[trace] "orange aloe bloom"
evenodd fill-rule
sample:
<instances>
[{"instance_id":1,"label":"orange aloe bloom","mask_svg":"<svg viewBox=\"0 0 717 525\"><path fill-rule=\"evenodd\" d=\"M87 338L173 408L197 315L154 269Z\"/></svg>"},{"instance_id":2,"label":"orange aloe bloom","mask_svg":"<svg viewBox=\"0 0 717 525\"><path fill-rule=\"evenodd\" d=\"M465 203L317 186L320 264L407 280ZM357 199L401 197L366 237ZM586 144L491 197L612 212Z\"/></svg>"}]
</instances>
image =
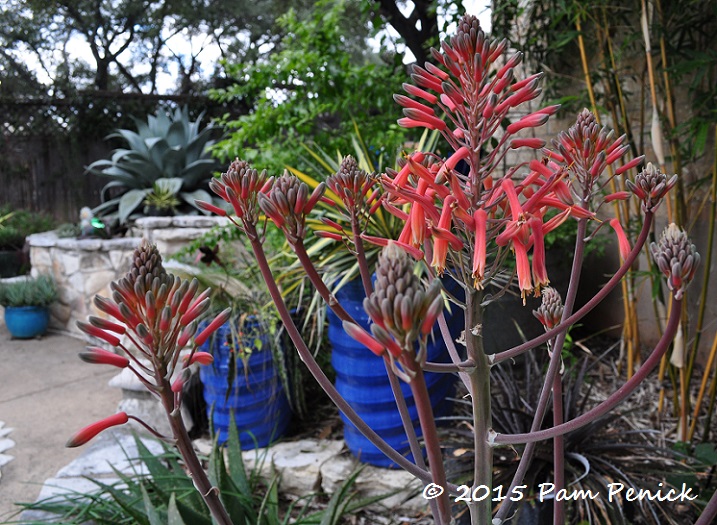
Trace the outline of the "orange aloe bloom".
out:
<instances>
[{"instance_id":1,"label":"orange aloe bloom","mask_svg":"<svg viewBox=\"0 0 717 525\"><path fill-rule=\"evenodd\" d=\"M448 196L445 201L438 224L438 227L434 229L433 258L431 264L436 270L438 275L442 275L445 269L447 255L449 246L452 242L449 238L452 219L452 206L456 200L454 196Z\"/></svg>"},{"instance_id":2,"label":"orange aloe bloom","mask_svg":"<svg viewBox=\"0 0 717 525\"><path fill-rule=\"evenodd\" d=\"M474 227L475 233L474 256L473 261L472 276L474 280L474 285L477 289L481 289L485 271L487 243L486 237L487 235L487 214L484 209L479 209L474 212Z\"/></svg>"}]
</instances>

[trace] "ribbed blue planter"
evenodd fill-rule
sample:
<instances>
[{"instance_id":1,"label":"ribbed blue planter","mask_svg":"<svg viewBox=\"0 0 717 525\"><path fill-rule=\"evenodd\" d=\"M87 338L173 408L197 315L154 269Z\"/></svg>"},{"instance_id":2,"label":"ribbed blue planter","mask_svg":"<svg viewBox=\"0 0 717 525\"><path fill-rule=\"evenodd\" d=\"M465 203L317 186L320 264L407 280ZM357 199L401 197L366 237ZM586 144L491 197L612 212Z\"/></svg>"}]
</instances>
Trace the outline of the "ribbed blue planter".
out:
<instances>
[{"instance_id":1,"label":"ribbed blue planter","mask_svg":"<svg viewBox=\"0 0 717 525\"><path fill-rule=\"evenodd\" d=\"M328 335L332 348L332 363L336 373L336 388L368 425L395 449L410 458L410 449L382 359L346 334L338 317L328 310L329 324ZM344 424L344 438L350 451L363 462L382 467L396 467L395 463L374 446L342 413ZM450 374L424 373L435 416L440 417L448 414L452 408L448 398L453 394L455 377ZM339 302L364 329L369 329L369 319L362 306L365 295L360 279L345 284L335 295ZM428 346L428 360L435 362L450 362L448 354L436 327ZM421 432L416 407L409 385L401 381L401 387L405 397L412 420L419 436ZM462 315L458 314L449 319L449 327L456 337L462 325Z\"/></svg>"},{"instance_id":2,"label":"ribbed blue planter","mask_svg":"<svg viewBox=\"0 0 717 525\"><path fill-rule=\"evenodd\" d=\"M236 374L230 389L228 385L229 361L232 338L230 324L225 324L202 346L201 351L213 353L215 363L200 367L200 378L203 384L204 399L207 405L207 414L211 421L221 444L227 440L231 413L234 414L242 449L247 450L257 447L264 447L283 436L291 420L291 411L279 372L274 362L268 335L260 333L258 323L245 322L242 328L244 335L243 339L245 343L255 341L258 337L261 341L261 349L254 348L248 360L236 359Z\"/></svg>"},{"instance_id":3,"label":"ribbed blue planter","mask_svg":"<svg viewBox=\"0 0 717 525\"><path fill-rule=\"evenodd\" d=\"M5 308L4 318L6 325L12 337L20 339L27 339L39 336L46 332L49 324L50 316L48 307L32 306L25 306L15 307L9 306Z\"/></svg>"}]
</instances>

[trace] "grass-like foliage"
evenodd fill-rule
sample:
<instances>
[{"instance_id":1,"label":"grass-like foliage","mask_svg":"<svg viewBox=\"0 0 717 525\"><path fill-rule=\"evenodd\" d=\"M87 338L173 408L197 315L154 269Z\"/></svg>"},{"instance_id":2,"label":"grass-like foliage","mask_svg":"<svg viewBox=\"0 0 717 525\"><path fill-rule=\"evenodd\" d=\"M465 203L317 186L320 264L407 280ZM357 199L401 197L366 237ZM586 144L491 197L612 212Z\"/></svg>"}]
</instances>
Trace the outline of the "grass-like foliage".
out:
<instances>
[{"instance_id":1,"label":"grass-like foliage","mask_svg":"<svg viewBox=\"0 0 717 525\"><path fill-rule=\"evenodd\" d=\"M181 455L172 447L165 445L162 455L154 455L139 437L135 437L139 460L145 468L136 468L130 475L114 469L119 481L110 484L91 479L97 486L97 492L70 492L33 503L21 503L22 509L52 513L63 525L81 525L91 521L99 525L209 525L213 523L209 509L183 467ZM220 492L220 497L234 525L287 525L291 523L305 525L336 525L342 522L343 517L381 499L384 496L359 499L353 487L361 469L353 472L322 507L317 511L316 494L285 504L279 496L278 474L270 480L261 479L258 471L261 461L257 462L257 467L248 472L243 461L236 425L232 422L229 426L229 437L223 448L215 444L207 461L209 479ZM12 521L26 525L38 525L47 521Z\"/></svg>"}]
</instances>

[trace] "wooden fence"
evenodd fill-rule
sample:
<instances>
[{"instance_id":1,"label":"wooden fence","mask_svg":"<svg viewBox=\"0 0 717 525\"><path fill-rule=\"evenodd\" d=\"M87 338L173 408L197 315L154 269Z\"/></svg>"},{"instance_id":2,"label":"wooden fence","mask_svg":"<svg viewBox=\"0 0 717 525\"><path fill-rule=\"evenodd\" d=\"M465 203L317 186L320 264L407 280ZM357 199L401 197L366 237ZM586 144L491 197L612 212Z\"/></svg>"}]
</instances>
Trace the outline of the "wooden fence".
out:
<instances>
[{"instance_id":1,"label":"wooden fence","mask_svg":"<svg viewBox=\"0 0 717 525\"><path fill-rule=\"evenodd\" d=\"M70 99L21 100L0 98L0 204L8 203L17 208L47 213L62 221L76 222L81 206L94 207L100 203L100 190L107 181L94 175L84 173L86 166L96 160L107 157L112 149L119 146L120 142L108 143L104 138L115 129L123 127L135 129L131 116L143 119L161 107L171 109L185 104L194 117L205 110L204 122L227 113L239 115L242 108L212 102L205 97L140 95L113 93L92 92Z\"/></svg>"}]
</instances>

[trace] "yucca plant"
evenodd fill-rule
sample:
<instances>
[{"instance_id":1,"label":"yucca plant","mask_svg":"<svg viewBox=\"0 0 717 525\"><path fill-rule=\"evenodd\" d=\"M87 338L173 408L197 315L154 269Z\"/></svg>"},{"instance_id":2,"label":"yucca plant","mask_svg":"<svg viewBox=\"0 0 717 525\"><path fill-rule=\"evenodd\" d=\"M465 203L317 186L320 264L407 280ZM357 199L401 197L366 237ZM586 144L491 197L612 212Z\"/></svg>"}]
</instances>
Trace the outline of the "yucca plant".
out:
<instances>
[{"instance_id":1,"label":"yucca plant","mask_svg":"<svg viewBox=\"0 0 717 525\"><path fill-rule=\"evenodd\" d=\"M148 115L146 122L134 118L138 130L120 129L109 135L108 139L121 138L128 146L114 150L110 159L102 159L94 162L87 167L87 172L111 179L103 188L101 194L102 204L93 210L95 215L118 220L121 225L142 212L140 206L152 192L157 182L164 179L181 181L181 187L175 192L178 199L177 211L181 213L195 212L199 209L194 204L195 199L211 198L206 189L212 173L217 167L216 161L210 157L209 149L214 142L211 138L217 129L211 125L202 127L202 114L195 120L190 120L188 110L185 106L170 113L160 109L155 115Z\"/></svg>"},{"instance_id":2,"label":"yucca plant","mask_svg":"<svg viewBox=\"0 0 717 525\"><path fill-rule=\"evenodd\" d=\"M325 195L333 204L319 202L320 213L307 219L307 226L315 233L307 241L307 252L321 270L323 279L335 292L347 283L359 276L359 264L348 238L352 236L352 227L342 200L329 189ZM338 151L333 155L320 147L304 144L308 157L305 162L312 168L311 174L292 167L286 169L304 182L313 190L324 180L341 171L344 155ZM399 235L404 223L395 216L378 207L362 219L366 222L359 226L367 237L394 238ZM365 143L358 127L354 121L354 134L351 138L353 149L352 156L358 168L368 174L380 173L386 169L383 156L374 157ZM306 276L299 261L292 257L293 253L288 247L274 262L288 255L292 262L281 273L279 278L285 295L302 288ZM317 329L314 339L320 343L325 312L319 293L315 293L304 319L312 321ZM367 241L362 246L370 267L375 265L381 250L380 246ZM439 134L425 131L414 148L435 148ZM400 169L402 162L401 158L395 160L396 169ZM345 241L337 244L337 238Z\"/></svg>"}]
</instances>

